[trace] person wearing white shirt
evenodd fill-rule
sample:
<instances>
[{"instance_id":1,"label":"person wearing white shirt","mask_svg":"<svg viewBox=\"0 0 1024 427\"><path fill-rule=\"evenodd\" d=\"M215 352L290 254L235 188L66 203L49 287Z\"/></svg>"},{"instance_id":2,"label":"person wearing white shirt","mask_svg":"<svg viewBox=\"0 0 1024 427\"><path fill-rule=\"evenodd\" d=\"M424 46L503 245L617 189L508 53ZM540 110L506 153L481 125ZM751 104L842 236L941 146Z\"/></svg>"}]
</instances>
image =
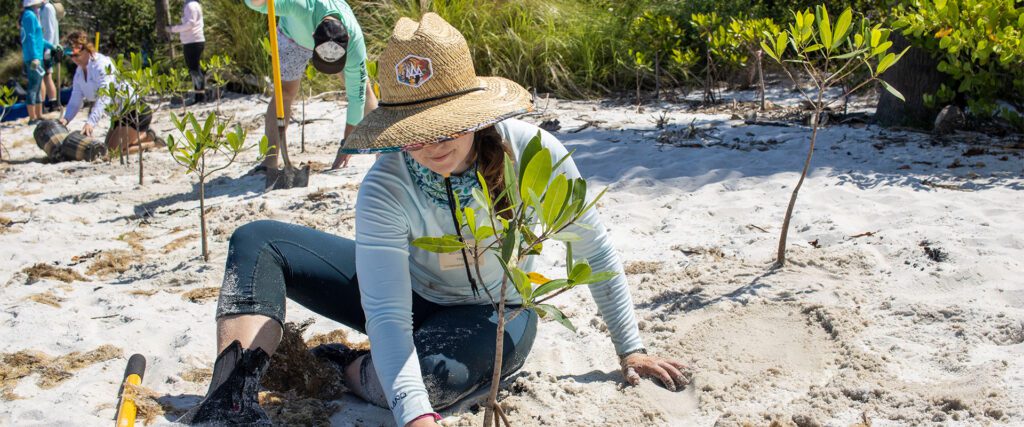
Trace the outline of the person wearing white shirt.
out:
<instances>
[{"instance_id":1,"label":"person wearing white shirt","mask_svg":"<svg viewBox=\"0 0 1024 427\"><path fill-rule=\"evenodd\" d=\"M39 16L44 39L54 46L58 46L60 41L58 23L56 10L49 0L44 0L43 5L40 9ZM52 76L53 67L55 63L53 55L49 50L44 55L43 65L45 73L43 79L41 98L44 98L44 108L48 111L54 111L56 108L57 89Z\"/></svg>"},{"instance_id":2,"label":"person wearing white shirt","mask_svg":"<svg viewBox=\"0 0 1024 427\"><path fill-rule=\"evenodd\" d=\"M193 83L194 93L194 102L198 103L205 102L206 98L205 91L205 76L201 66L201 59L205 46L203 10L199 0L186 0L183 6L182 19L180 24L169 27L169 32L178 34L183 47L185 61Z\"/></svg>"},{"instance_id":3,"label":"person wearing white shirt","mask_svg":"<svg viewBox=\"0 0 1024 427\"><path fill-rule=\"evenodd\" d=\"M73 79L71 97L60 123L66 126L74 119L86 101L93 101L94 104L81 129L82 135L93 136L95 127L107 114L112 103L114 109L124 112L130 107L130 102L144 102L130 95L125 99L114 99L101 93L101 89L112 83L118 84L115 68L110 58L96 51L85 33L81 31L74 31L66 37L66 55L78 66ZM116 119L112 118L110 128L104 140L109 150L121 148L126 153L132 153L139 149L147 149L164 143L149 129L152 118L152 110L145 105L141 114L134 111L127 112Z\"/></svg>"}]
</instances>

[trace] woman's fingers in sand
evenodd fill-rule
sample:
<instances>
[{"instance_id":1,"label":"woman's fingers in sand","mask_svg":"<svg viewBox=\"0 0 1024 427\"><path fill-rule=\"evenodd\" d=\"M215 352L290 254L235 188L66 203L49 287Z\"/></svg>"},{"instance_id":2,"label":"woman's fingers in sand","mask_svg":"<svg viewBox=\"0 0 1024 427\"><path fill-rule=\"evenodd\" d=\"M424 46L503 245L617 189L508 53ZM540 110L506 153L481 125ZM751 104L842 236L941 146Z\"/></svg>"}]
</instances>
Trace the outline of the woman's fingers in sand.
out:
<instances>
[{"instance_id":1,"label":"woman's fingers in sand","mask_svg":"<svg viewBox=\"0 0 1024 427\"><path fill-rule=\"evenodd\" d=\"M624 363L624 373L626 381L632 385L637 385L642 377L653 377L663 384L668 389L674 391L684 388L692 381L692 369L680 362L660 357L642 354L635 354L627 357Z\"/></svg>"}]
</instances>

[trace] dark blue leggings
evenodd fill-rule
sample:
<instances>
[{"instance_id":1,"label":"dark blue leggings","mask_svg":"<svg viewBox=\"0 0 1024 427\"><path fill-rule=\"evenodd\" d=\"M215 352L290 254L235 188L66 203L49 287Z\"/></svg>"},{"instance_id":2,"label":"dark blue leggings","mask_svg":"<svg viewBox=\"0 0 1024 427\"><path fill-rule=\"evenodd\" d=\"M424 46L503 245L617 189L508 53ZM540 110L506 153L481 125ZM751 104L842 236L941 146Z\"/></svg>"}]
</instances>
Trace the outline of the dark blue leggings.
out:
<instances>
[{"instance_id":1,"label":"dark blue leggings","mask_svg":"<svg viewBox=\"0 0 1024 427\"><path fill-rule=\"evenodd\" d=\"M286 297L319 314L365 333L365 316L361 306L357 279L354 241L305 227L275 221L263 220L241 226L232 234L216 317L240 314L261 314L284 324ZM496 326L494 309L489 305L466 305L446 306L430 302L413 292L412 316L414 341L430 400L435 409L443 409L490 382L493 365ZM531 309L506 324L502 376L510 375L523 365L536 336L537 316ZM387 408L385 399L378 393L368 393L373 404Z\"/></svg>"}]
</instances>

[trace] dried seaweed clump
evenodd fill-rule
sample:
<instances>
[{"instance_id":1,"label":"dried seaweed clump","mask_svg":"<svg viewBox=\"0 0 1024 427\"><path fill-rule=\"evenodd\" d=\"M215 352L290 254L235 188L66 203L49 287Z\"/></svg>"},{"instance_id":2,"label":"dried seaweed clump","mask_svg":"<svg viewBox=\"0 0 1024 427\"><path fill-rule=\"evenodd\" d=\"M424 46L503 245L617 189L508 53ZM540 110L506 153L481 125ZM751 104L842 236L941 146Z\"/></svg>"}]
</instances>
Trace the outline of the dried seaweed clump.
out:
<instances>
[{"instance_id":1,"label":"dried seaweed clump","mask_svg":"<svg viewBox=\"0 0 1024 427\"><path fill-rule=\"evenodd\" d=\"M119 348L111 345L104 345L85 353L79 352L73 352L62 356L54 357L35 350L25 350L0 355L0 395L5 400L18 397L13 393L13 389L22 378L38 373L40 376L36 384L43 389L49 389L72 377L74 372L94 364L121 357L123 351Z\"/></svg>"},{"instance_id":2,"label":"dried seaweed clump","mask_svg":"<svg viewBox=\"0 0 1024 427\"><path fill-rule=\"evenodd\" d=\"M201 303L211 299L215 299L219 297L220 287L205 287L191 290L182 294L182 298L193 303Z\"/></svg>"},{"instance_id":3,"label":"dried seaweed clump","mask_svg":"<svg viewBox=\"0 0 1024 427\"><path fill-rule=\"evenodd\" d=\"M302 337L303 333L314 321L310 319L298 324L289 321L285 325L281 342L272 358L269 368L262 381L262 385L268 390L280 392L294 391L297 396L326 400L333 400L339 398L345 390L342 373L333 363L325 363L312 355Z\"/></svg>"},{"instance_id":4,"label":"dried seaweed clump","mask_svg":"<svg viewBox=\"0 0 1024 427\"><path fill-rule=\"evenodd\" d=\"M87 279L73 269L64 267L58 267L45 263L38 263L21 271L28 276L28 285L44 279L51 279L68 283L75 281L86 281Z\"/></svg>"},{"instance_id":5,"label":"dried seaweed clump","mask_svg":"<svg viewBox=\"0 0 1024 427\"><path fill-rule=\"evenodd\" d=\"M293 390L285 393L275 392L261 392L259 396L260 405L266 412L271 419L274 425L293 426L306 426L327 427L331 426L330 417L341 408L334 402L326 402L320 399L298 396Z\"/></svg>"}]
</instances>

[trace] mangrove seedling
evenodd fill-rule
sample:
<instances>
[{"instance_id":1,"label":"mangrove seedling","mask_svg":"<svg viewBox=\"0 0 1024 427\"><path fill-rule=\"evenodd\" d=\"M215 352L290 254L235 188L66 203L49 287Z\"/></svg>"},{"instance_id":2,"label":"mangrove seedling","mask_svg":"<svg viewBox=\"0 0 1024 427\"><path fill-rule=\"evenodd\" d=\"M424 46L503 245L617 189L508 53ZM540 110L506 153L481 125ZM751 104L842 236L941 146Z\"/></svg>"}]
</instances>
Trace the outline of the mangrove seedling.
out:
<instances>
[{"instance_id":1,"label":"mangrove seedling","mask_svg":"<svg viewBox=\"0 0 1024 427\"><path fill-rule=\"evenodd\" d=\"M249 148L244 146L246 131L237 123L230 129L226 123L220 122L215 114L210 114L201 123L192 112L188 112L181 118L171 113L172 122L180 135L179 139L170 134L167 139L167 146L174 161L185 168L187 173L195 175L198 181L198 193L200 209L201 254L205 262L209 260L205 203L205 184L210 176L230 166L238 156ZM257 161L266 156L268 141L264 135L258 144L259 155Z\"/></svg>"},{"instance_id":2,"label":"mangrove seedling","mask_svg":"<svg viewBox=\"0 0 1024 427\"><path fill-rule=\"evenodd\" d=\"M861 18L859 27L853 27L853 13L848 7L839 16L834 25L825 6L821 5L813 12L809 10L793 12L794 20L785 31L765 32L761 47L767 55L777 62L797 87L802 98L812 106L810 145L800 177L792 192L783 221L775 266L784 266L787 234L798 193L808 172L823 114L830 105L873 82L877 82L884 88L902 101L903 97L897 90L880 78L881 74L899 60L906 51L898 53L888 52L893 43L887 39L891 31L880 24L872 25L867 18ZM868 70L867 78L839 97L830 99L825 96L829 90L842 82L863 67ZM802 69L810 79L813 86L811 91L803 89L793 73L793 67Z\"/></svg>"},{"instance_id":3,"label":"mangrove seedling","mask_svg":"<svg viewBox=\"0 0 1024 427\"><path fill-rule=\"evenodd\" d=\"M563 172L551 177L570 154L556 160L549 149L543 147L539 132L524 149L517 166L506 153L503 169L505 188L497 194L492 193L482 175L477 175L482 188L472 190L473 206L462 207L448 189L456 234L415 239L412 244L418 248L437 253L452 253L461 251L468 278L474 287L479 283L486 293L497 313L497 338L495 344L494 366L485 414L485 426L498 425L499 418L507 426L508 422L497 401L503 355L504 328L506 323L527 310L534 310L541 318L552 319L575 332L575 327L560 309L549 303L551 299L577 286L599 283L615 277L616 272L594 272L586 259L574 259L572 252L572 242L582 240L577 231L588 227L575 223L603 197L604 191L587 202L587 182L582 178L568 178ZM567 245L565 278L549 279L538 273L524 270L527 258L541 253L549 240L563 241ZM497 296L492 294L484 281L477 261L489 256L494 258L504 271ZM505 311L510 283L514 287L520 307L510 312Z\"/></svg>"},{"instance_id":4,"label":"mangrove seedling","mask_svg":"<svg viewBox=\"0 0 1024 427\"><path fill-rule=\"evenodd\" d=\"M161 78L155 73L153 68L145 64L141 55L133 52L127 60L121 54L114 63L115 70L108 70L114 72L117 77L106 86L99 88L99 96L105 96L115 101L107 103L107 113L116 121L127 118L131 120L135 128L139 128L139 121L142 116L149 108L144 101L144 97L159 89ZM120 160L122 164L126 164L128 149L128 140L122 136L119 141L116 141ZM140 145L138 152L139 176L139 186L144 184L143 150ZM108 133L108 138L112 137L114 133Z\"/></svg>"}]
</instances>

